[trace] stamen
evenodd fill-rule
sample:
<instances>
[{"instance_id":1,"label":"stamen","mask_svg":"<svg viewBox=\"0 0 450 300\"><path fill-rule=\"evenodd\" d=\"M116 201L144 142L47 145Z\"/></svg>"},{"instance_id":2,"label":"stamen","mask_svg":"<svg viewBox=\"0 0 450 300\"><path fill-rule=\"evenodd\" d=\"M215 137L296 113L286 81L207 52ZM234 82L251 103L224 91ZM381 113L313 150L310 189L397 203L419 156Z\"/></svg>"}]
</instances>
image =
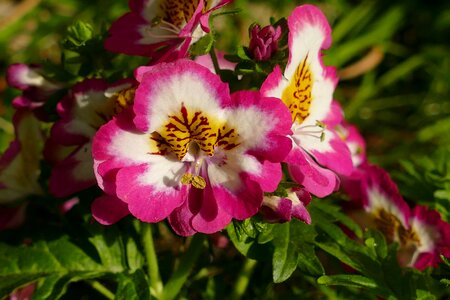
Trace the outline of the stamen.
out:
<instances>
[{"instance_id":1,"label":"stamen","mask_svg":"<svg viewBox=\"0 0 450 300\"><path fill-rule=\"evenodd\" d=\"M326 128L326 124L318 120L316 120L316 126L317 126L324 129Z\"/></svg>"},{"instance_id":2,"label":"stamen","mask_svg":"<svg viewBox=\"0 0 450 300\"><path fill-rule=\"evenodd\" d=\"M146 27L145 30L146 34L150 37L154 38L167 39L171 39L179 37L180 30L177 26L166 21L163 18L159 17L154 17L156 18L152 19L150 27ZM153 29L157 27L160 29L169 33L173 33L173 35L171 34L154 34Z\"/></svg>"},{"instance_id":3,"label":"stamen","mask_svg":"<svg viewBox=\"0 0 450 300\"><path fill-rule=\"evenodd\" d=\"M185 173L182 177L180 182L184 185L191 185L196 188L199 189L204 189L206 186L206 180L202 177L199 175L194 175L190 173Z\"/></svg>"},{"instance_id":4,"label":"stamen","mask_svg":"<svg viewBox=\"0 0 450 300\"><path fill-rule=\"evenodd\" d=\"M322 143L325 139L325 132L326 126L327 125L322 122L317 120L315 125L308 125L297 127L294 131L295 134L300 135L305 135L319 139ZM304 130L306 129L313 129L311 130Z\"/></svg>"},{"instance_id":5,"label":"stamen","mask_svg":"<svg viewBox=\"0 0 450 300\"><path fill-rule=\"evenodd\" d=\"M162 19L161 24L163 24L173 29L173 31L178 33L180 32L180 28L173 24L164 20L165 19Z\"/></svg>"}]
</instances>

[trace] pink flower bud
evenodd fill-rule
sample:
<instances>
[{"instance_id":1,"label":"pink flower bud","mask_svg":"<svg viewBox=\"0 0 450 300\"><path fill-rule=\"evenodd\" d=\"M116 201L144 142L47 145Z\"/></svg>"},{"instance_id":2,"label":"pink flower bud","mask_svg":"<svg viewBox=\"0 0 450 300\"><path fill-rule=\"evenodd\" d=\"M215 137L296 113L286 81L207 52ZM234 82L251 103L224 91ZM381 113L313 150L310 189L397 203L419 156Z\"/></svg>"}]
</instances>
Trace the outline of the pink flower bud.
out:
<instances>
[{"instance_id":1,"label":"pink flower bud","mask_svg":"<svg viewBox=\"0 0 450 300\"><path fill-rule=\"evenodd\" d=\"M254 25L250 30L250 39L249 50L253 58L258 61L262 61L270 59L277 50L278 48L278 42L281 36L281 27L279 26L275 28L271 25L266 26L262 28L258 25Z\"/></svg>"}]
</instances>

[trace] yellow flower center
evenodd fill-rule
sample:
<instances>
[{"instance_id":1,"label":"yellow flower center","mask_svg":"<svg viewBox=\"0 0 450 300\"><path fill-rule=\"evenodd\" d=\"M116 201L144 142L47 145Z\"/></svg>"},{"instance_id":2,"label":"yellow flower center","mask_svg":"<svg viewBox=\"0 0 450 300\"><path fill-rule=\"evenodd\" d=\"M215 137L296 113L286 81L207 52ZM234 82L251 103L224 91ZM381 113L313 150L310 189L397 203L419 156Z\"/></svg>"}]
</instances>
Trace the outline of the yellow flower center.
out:
<instances>
[{"instance_id":1,"label":"yellow flower center","mask_svg":"<svg viewBox=\"0 0 450 300\"><path fill-rule=\"evenodd\" d=\"M198 189L205 189L207 182L200 174L202 174L202 166L207 156L213 156L217 146L224 150L229 150L233 149L239 145L237 131L233 128L228 128L225 122L210 116L203 112L195 110L189 110L182 104L179 112L168 116L168 121L159 130L152 133L149 138L150 148L149 154L160 155L165 155L173 152L180 161L184 158L188 151L194 157L194 161L190 161L190 169L180 178L180 183L184 185L190 185Z\"/></svg>"},{"instance_id":2,"label":"yellow flower center","mask_svg":"<svg viewBox=\"0 0 450 300\"><path fill-rule=\"evenodd\" d=\"M191 19L193 15L199 4L199 0L190 0L192 1L184 0L166 0L160 2L161 15L160 17L165 21L176 26L176 27L181 28ZM203 13L209 9L210 4L208 1L204 1L205 5L203 9Z\"/></svg>"},{"instance_id":3,"label":"yellow flower center","mask_svg":"<svg viewBox=\"0 0 450 300\"><path fill-rule=\"evenodd\" d=\"M375 220L374 220L376 228L382 232L383 232L389 242L395 241L399 231L403 226L398 218L392 214L383 209L378 209L374 214Z\"/></svg>"},{"instance_id":4,"label":"yellow flower center","mask_svg":"<svg viewBox=\"0 0 450 300\"><path fill-rule=\"evenodd\" d=\"M298 66L290 83L284 90L282 94L282 100L289 109L291 113L293 122L300 124L309 116L309 111L312 99L312 93L313 75L309 66L308 61L308 55Z\"/></svg>"},{"instance_id":5,"label":"yellow flower center","mask_svg":"<svg viewBox=\"0 0 450 300\"><path fill-rule=\"evenodd\" d=\"M183 104L179 113L169 116L168 121L160 130L151 137L159 152L163 152L169 149L174 152L179 160L182 160L188 151L191 145L195 156L201 151L210 156L214 156L215 147L218 146L225 150L231 150L239 145L237 141L238 135L234 128L229 129L224 122L219 121L201 111L189 111Z\"/></svg>"}]
</instances>

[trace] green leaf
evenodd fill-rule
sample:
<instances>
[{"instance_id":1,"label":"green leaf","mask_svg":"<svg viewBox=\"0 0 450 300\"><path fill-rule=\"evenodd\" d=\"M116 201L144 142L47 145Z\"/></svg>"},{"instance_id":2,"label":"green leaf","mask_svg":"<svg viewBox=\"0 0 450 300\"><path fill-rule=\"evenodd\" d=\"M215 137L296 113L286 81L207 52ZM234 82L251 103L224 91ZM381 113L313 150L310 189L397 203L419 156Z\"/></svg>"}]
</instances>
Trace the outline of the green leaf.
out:
<instances>
[{"instance_id":1,"label":"green leaf","mask_svg":"<svg viewBox=\"0 0 450 300\"><path fill-rule=\"evenodd\" d=\"M245 256L258 260L264 260L272 256L272 244L267 241L272 239L269 233L265 233L266 230L270 230L271 226L272 225L256 221L254 217L241 222L233 221L227 228L227 232L231 241L232 241L238 251ZM260 235L262 239L259 239Z\"/></svg>"},{"instance_id":2,"label":"green leaf","mask_svg":"<svg viewBox=\"0 0 450 300\"><path fill-rule=\"evenodd\" d=\"M166 284L163 291L162 299L169 300L175 299L181 289L185 283L193 268L201 252L205 238L204 234L197 233L192 239L188 249L180 259L180 263Z\"/></svg>"},{"instance_id":3,"label":"green leaf","mask_svg":"<svg viewBox=\"0 0 450 300\"><path fill-rule=\"evenodd\" d=\"M128 274L123 273L119 275L119 284L116 293L115 299L120 300L135 299L146 300L150 299L150 284L147 280L145 275L142 269L137 269L134 273Z\"/></svg>"},{"instance_id":4,"label":"green leaf","mask_svg":"<svg viewBox=\"0 0 450 300\"><path fill-rule=\"evenodd\" d=\"M206 35L201 38L195 43L190 47L190 54L194 56L199 56L207 54L210 52L212 47L214 43L214 38L212 34L212 33Z\"/></svg>"},{"instance_id":5,"label":"green leaf","mask_svg":"<svg viewBox=\"0 0 450 300\"><path fill-rule=\"evenodd\" d=\"M364 276L358 275L335 275L329 276L325 275L318 278L317 281L319 284L330 285L338 285L354 287L372 288L376 288L377 284L371 279Z\"/></svg>"},{"instance_id":6,"label":"green leaf","mask_svg":"<svg viewBox=\"0 0 450 300\"><path fill-rule=\"evenodd\" d=\"M382 233L376 230L369 230L365 233L366 241L366 245L373 250L375 255L382 259L386 258L388 252L387 251L387 246L386 241Z\"/></svg>"},{"instance_id":7,"label":"green leaf","mask_svg":"<svg viewBox=\"0 0 450 300\"><path fill-rule=\"evenodd\" d=\"M318 241L314 244L326 252L337 258L337 259L346 264L359 271L362 269L361 265L356 261L354 259L351 255L342 250L341 247L334 242L326 241Z\"/></svg>"},{"instance_id":8,"label":"green leaf","mask_svg":"<svg viewBox=\"0 0 450 300\"><path fill-rule=\"evenodd\" d=\"M251 60L251 59L248 54L247 50L248 49L242 46L237 48L236 55L242 60Z\"/></svg>"},{"instance_id":9,"label":"green leaf","mask_svg":"<svg viewBox=\"0 0 450 300\"><path fill-rule=\"evenodd\" d=\"M442 284L448 286L446 287L450 286L450 279L443 278L445 279L441 279L440 282Z\"/></svg>"},{"instance_id":10,"label":"green leaf","mask_svg":"<svg viewBox=\"0 0 450 300\"><path fill-rule=\"evenodd\" d=\"M139 250L136 241L130 236L126 236L125 239L126 254L128 266L130 270L130 271L134 271L142 267L143 266L145 261L143 256Z\"/></svg>"},{"instance_id":11,"label":"green leaf","mask_svg":"<svg viewBox=\"0 0 450 300\"><path fill-rule=\"evenodd\" d=\"M417 291L416 289L416 294L417 298L415 299L420 300L435 300L436 298L437 297L428 291L418 289Z\"/></svg>"},{"instance_id":12,"label":"green leaf","mask_svg":"<svg viewBox=\"0 0 450 300\"><path fill-rule=\"evenodd\" d=\"M125 267L124 248L117 226L103 226L99 224L93 224L88 227L93 236L89 237L89 241L95 246L99 255L103 266L106 267L115 273L122 272Z\"/></svg>"},{"instance_id":13,"label":"green leaf","mask_svg":"<svg viewBox=\"0 0 450 300\"><path fill-rule=\"evenodd\" d=\"M87 23L80 21L76 21L73 25L69 26L67 30L67 36L65 41L64 42L66 46L70 49L74 47L79 47L85 45L88 40L92 39L93 35L93 26L88 23Z\"/></svg>"},{"instance_id":14,"label":"green leaf","mask_svg":"<svg viewBox=\"0 0 450 300\"><path fill-rule=\"evenodd\" d=\"M60 294L69 282L84 279L102 276L103 274L117 272L116 268L109 269L107 266L103 266L98 263L82 249L69 240L68 236L63 236L59 238L48 242L42 241L37 242L31 246L23 246L15 247L4 244L0 244L0 279L0 298L4 297L9 294L16 288L39 279L43 280L40 285L43 290L38 292L46 295ZM56 283L60 287L55 288Z\"/></svg>"},{"instance_id":15,"label":"green leaf","mask_svg":"<svg viewBox=\"0 0 450 300\"><path fill-rule=\"evenodd\" d=\"M272 263L273 265L273 279L275 283L282 282L289 278L296 268L298 263L298 250L297 246L291 240L291 228L290 223L285 223L277 226L273 229L274 235L273 243L275 248L274 251Z\"/></svg>"},{"instance_id":16,"label":"green leaf","mask_svg":"<svg viewBox=\"0 0 450 300\"><path fill-rule=\"evenodd\" d=\"M312 226L305 224L295 219L290 222L281 224L276 224L272 229L273 238L272 242L274 249L272 260L273 268L273 278L275 283L284 281L290 277L299 264L302 271L312 275L319 275L323 274L323 269L314 251L313 243L317 234Z\"/></svg>"},{"instance_id":17,"label":"green leaf","mask_svg":"<svg viewBox=\"0 0 450 300\"><path fill-rule=\"evenodd\" d=\"M314 203L314 207L319 209L323 212L328 214L334 217L334 219L340 222L348 228L353 231L357 237L361 238L363 234L360 226L349 217L345 214L340 211L340 207L338 207L324 201L315 201Z\"/></svg>"},{"instance_id":18,"label":"green leaf","mask_svg":"<svg viewBox=\"0 0 450 300\"><path fill-rule=\"evenodd\" d=\"M313 245L305 243L298 245L298 267L303 274L315 276L320 276L325 274L324 268L315 253L315 249Z\"/></svg>"}]
</instances>

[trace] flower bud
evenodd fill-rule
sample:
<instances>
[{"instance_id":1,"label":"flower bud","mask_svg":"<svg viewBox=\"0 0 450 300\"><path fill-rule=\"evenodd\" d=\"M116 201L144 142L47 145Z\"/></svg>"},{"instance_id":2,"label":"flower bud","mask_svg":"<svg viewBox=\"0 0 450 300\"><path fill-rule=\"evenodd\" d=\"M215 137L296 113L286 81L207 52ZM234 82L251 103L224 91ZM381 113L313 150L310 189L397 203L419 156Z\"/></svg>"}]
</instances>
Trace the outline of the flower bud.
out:
<instances>
[{"instance_id":1,"label":"flower bud","mask_svg":"<svg viewBox=\"0 0 450 300\"><path fill-rule=\"evenodd\" d=\"M271 25L266 26L262 28L256 24L250 28L250 39L249 50L251 55L255 60L260 61L264 61L270 59L278 49L278 42L281 36L281 27L279 26L275 28Z\"/></svg>"},{"instance_id":2,"label":"flower bud","mask_svg":"<svg viewBox=\"0 0 450 300\"><path fill-rule=\"evenodd\" d=\"M287 197L271 196L265 196L260 211L264 217L265 220L270 223L280 223L289 222L293 217L308 224L311 224L311 218L306 208L311 200L311 196L308 192L301 188L293 188L286 190L287 194Z\"/></svg>"}]
</instances>

